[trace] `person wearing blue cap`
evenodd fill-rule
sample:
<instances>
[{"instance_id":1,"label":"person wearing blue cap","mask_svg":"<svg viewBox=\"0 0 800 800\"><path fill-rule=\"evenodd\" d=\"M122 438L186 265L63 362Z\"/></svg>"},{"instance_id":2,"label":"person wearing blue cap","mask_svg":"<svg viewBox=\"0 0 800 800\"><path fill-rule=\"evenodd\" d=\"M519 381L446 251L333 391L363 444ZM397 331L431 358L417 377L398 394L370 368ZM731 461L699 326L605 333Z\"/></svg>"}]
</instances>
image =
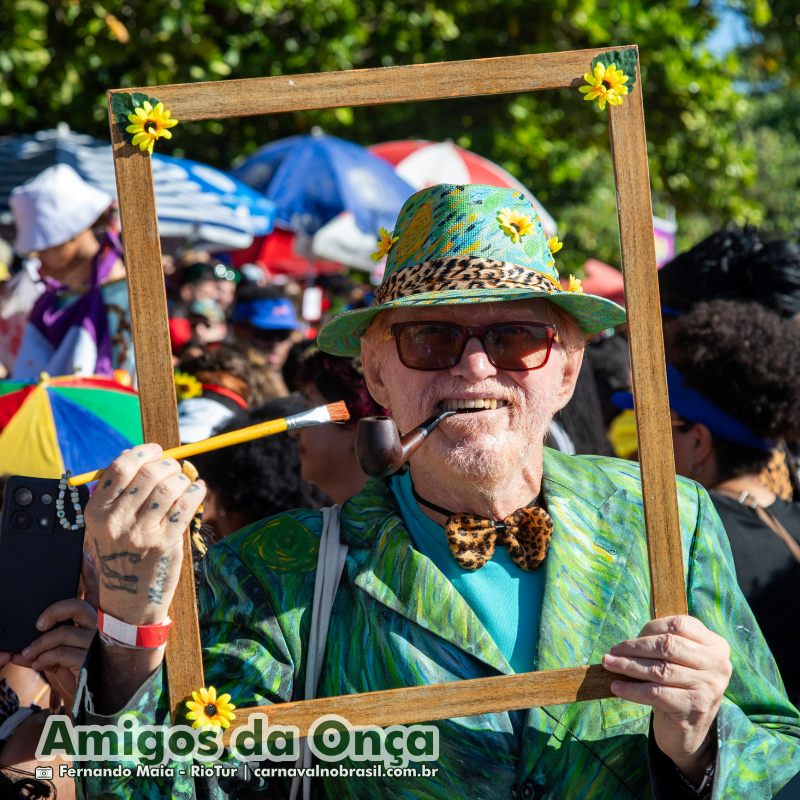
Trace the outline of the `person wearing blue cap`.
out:
<instances>
[{"instance_id":1,"label":"person wearing blue cap","mask_svg":"<svg viewBox=\"0 0 800 800\"><path fill-rule=\"evenodd\" d=\"M270 366L277 371L281 370L288 356L294 333L302 329L293 302L274 288L264 287L243 287L237 295L232 317L235 339L240 345L256 347L264 353Z\"/></svg>"}]
</instances>

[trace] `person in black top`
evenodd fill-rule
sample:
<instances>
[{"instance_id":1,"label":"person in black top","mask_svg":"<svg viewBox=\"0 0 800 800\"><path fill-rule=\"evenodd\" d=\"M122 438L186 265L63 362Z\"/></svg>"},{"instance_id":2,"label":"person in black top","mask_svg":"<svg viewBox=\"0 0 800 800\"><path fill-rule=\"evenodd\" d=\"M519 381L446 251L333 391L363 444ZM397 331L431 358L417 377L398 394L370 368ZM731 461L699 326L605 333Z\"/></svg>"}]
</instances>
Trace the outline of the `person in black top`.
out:
<instances>
[{"instance_id":1,"label":"person in black top","mask_svg":"<svg viewBox=\"0 0 800 800\"><path fill-rule=\"evenodd\" d=\"M780 668L790 699L800 703L800 654L794 630L800 616L800 504L779 499L759 475L769 463L775 447L796 446L800 438L800 323L782 318L759 304L717 300L697 305L672 323L668 375L676 470L707 488L728 533L740 587L748 600Z\"/></svg>"}]
</instances>

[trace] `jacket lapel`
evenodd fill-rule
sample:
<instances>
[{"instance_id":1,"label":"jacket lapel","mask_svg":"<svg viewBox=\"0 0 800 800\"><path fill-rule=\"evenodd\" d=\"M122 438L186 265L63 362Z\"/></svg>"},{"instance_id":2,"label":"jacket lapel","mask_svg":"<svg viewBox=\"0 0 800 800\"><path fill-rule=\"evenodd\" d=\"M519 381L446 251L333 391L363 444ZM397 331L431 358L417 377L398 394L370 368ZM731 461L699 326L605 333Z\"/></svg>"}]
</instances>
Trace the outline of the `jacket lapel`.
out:
<instances>
[{"instance_id":1,"label":"jacket lapel","mask_svg":"<svg viewBox=\"0 0 800 800\"><path fill-rule=\"evenodd\" d=\"M590 469L585 459L576 459L546 448L545 453L543 486L545 502L554 522L554 531L545 565L546 573L536 664L538 671L587 664L610 608L632 541L625 528L610 511L616 504L618 489L600 469Z\"/></svg>"},{"instance_id":2,"label":"jacket lapel","mask_svg":"<svg viewBox=\"0 0 800 800\"><path fill-rule=\"evenodd\" d=\"M546 563L546 575L536 662L538 671L585 665L598 661L602 654L595 651L602 637L617 589L621 581L634 538L620 513L625 504L638 502L607 478L604 472L585 458L578 459L545 449L543 489L548 510L554 521L554 531ZM571 719L585 709L586 703L529 709L520 762L520 776L529 775L546 750L542 745L541 732L553 747L567 735L567 727L574 730Z\"/></svg>"},{"instance_id":3,"label":"jacket lapel","mask_svg":"<svg viewBox=\"0 0 800 800\"><path fill-rule=\"evenodd\" d=\"M351 550L346 566L350 580L360 589L380 603L482 662L498 673L512 674L513 670L476 615L445 576L430 559L414 549L410 536L396 507L387 482L373 481L344 507L341 539L359 550ZM362 520L372 519L372 523L362 524Z\"/></svg>"}]
</instances>

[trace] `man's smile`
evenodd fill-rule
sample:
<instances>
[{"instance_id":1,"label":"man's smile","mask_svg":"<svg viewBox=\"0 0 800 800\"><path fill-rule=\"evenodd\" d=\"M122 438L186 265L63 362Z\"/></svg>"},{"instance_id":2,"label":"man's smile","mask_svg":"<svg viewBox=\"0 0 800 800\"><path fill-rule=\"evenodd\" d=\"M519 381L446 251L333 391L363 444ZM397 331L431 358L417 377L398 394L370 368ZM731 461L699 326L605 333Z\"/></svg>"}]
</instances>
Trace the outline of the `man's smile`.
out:
<instances>
[{"instance_id":1,"label":"man's smile","mask_svg":"<svg viewBox=\"0 0 800 800\"><path fill-rule=\"evenodd\" d=\"M441 410L470 411L495 410L499 408L507 407L509 404L507 400L496 398L487 398L475 397L473 398L448 398L439 401L438 406Z\"/></svg>"}]
</instances>

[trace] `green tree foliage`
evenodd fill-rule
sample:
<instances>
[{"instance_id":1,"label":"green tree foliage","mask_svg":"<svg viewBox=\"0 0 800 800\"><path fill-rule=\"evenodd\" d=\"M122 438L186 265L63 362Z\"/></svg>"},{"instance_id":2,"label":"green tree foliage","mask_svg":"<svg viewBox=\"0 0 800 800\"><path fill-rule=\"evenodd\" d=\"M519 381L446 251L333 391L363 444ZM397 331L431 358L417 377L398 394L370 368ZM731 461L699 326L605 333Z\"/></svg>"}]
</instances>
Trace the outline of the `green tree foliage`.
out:
<instances>
[{"instance_id":1,"label":"green tree foliage","mask_svg":"<svg viewBox=\"0 0 800 800\"><path fill-rule=\"evenodd\" d=\"M800 232L798 209L800 194L800 172L798 166L800 135L800 85L787 84L752 96L750 108L743 127L742 137L747 147L756 153L757 178L747 191L748 200L760 209L760 224L769 234L797 239Z\"/></svg>"},{"instance_id":2,"label":"green tree foliage","mask_svg":"<svg viewBox=\"0 0 800 800\"><path fill-rule=\"evenodd\" d=\"M702 219L709 226L760 219L759 198L742 193L756 175L755 141L743 142L740 127L747 111L747 98L736 90L737 59L714 59L702 45L716 23L709 0L618 0L612 4L595 0L382 0L195 0L82 2L75 0L0 0L0 129L9 133L32 131L66 121L74 130L108 138L104 91L112 88L381 66L638 43L640 47L651 173L657 211L672 205L679 217ZM212 122L175 128L170 150L224 167L270 140L321 124L327 131L364 143L394 138L452 139L499 162L532 189L559 221L567 243L562 258L573 271L590 255L618 262L615 202L605 115L573 90L430 103ZM509 88L525 91L525 74L508 75ZM742 0L744 12L755 14L763 0Z\"/></svg>"},{"instance_id":3,"label":"green tree foliage","mask_svg":"<svg viewBox=\"0 0 800 800\"><path fill-rule=\"evenodd\" d=\"M741 48L741 54L747 69L746 79L754 82L758 81L765 82L773 86L777 83L782 85L791 84L795 86L800 85L800 7L796 0L761 0L759 12L755 16L757 34L751 43Z\"/></svg>"}]
</instances>

